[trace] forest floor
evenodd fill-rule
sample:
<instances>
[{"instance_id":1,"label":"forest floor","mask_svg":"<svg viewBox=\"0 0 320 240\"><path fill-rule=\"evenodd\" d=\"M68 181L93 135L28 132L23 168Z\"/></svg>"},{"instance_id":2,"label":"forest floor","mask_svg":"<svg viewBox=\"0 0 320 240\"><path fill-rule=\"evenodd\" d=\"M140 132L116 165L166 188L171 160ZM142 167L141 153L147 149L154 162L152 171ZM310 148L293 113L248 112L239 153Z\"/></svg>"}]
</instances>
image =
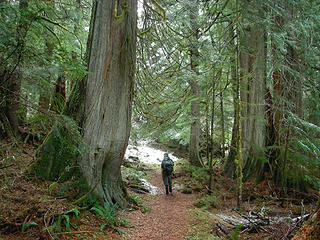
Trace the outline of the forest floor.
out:
<instances>
[{"instance_id":1,"label":"forest floor","mask_svg":"<svg viewBox=\"0 0 320 240\"><path fill-rule=\"evenodd\" d=\"M80 209L80 214L76 213L77 206L72 205L68 195L73 194L73 188L58 193L59 184L34 180L28 176L28 170L33 161L33 155L37 146L29 145L17 147L8 142L8 149L1 158L6 160L0 169L0 240L36 240L59 239L97 239L104 240L108 239L121 240L127 239L138 240L158 239L163 240L177 240L244 239L290 239L301 225L296 222L288 222L314 210L317 193L311 190L307 193L292 191L281 197L267 180L259 184L248 182L244 183L242 212L235 212L236 202L236 182L221 176L221 170L216 169L213 179L212 195L208 195L207 186L200 183L204 173L194 169L184 168L185 163L178 163L174 185L173 195L165 195L159 166L142 164L137 167L143 172L147 172L147 178L158 190L156 194L146 193L142 195L129 189L129 194L137 200L138 207L132 205L118 217L127 223L117 228L106 227L103 231L99 227L107 222L98 216L93 211ZM255 213L259 222L254 222L248 217ZM237 230L240 220L242 227Z\"/></svg>"}]
</instances>

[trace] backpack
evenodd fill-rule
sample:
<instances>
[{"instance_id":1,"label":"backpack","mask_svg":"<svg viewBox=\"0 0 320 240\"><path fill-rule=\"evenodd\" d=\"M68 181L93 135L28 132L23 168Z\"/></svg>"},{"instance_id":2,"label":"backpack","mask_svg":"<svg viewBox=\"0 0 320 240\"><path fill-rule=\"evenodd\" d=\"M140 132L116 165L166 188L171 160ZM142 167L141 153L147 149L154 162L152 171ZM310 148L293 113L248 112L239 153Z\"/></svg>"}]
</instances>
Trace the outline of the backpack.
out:
<instances>
[{"instance_id":1,"label":"backpack","mask_svg":"<svg viewBox=\"0 0 320 240\"><path fill-rule=\"evenodd\" d=\"M168 175L172 174L173 170L173 163L171 159L167 159L169 160L163 160L163 172L166 174L164 175Z\"/></svg>"}]
</instances>

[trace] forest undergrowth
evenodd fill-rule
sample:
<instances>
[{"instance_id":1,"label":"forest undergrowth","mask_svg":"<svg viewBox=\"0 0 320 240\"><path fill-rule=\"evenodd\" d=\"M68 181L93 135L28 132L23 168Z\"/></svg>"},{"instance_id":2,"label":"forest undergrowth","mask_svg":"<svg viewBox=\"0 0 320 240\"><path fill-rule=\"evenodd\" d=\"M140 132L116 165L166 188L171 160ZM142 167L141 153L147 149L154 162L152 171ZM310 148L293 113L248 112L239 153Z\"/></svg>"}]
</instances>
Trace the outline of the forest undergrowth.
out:
<instances>
[{"instance_id":1,"label":"forest undergrowth","mask_svg":"<svg viewBox=\"0 0 320 240\"><path fill-rule=\"evenodd\" d=\"M267 177L262 183L245 182L243 192L243 205L241 211L236 210L236 183L232 180L226 178L221 175L221 169L215 169L212 185L212 190L208 191L209 174L205 168L198 168L191 166L184 160L179 160L174 180L175 201L163 200L164 195L161 189L161 180L158 166L141 164L138 159L133 163L124 162L126 167L132 173L124 177L132 202L124 213L115 206L99 205L92 200L87 200L86 204L74 204L81 194L74 189L72 179L66 183L61 183L49 181L40 181L30 176L28 170L33 161L33 156L38 143L18 144L7 141L6 151L2 151L2 159L6 159L5 164L1 163L0 176L0 209L0 239L8 240L31 239L144 239L134 237L135 229L145 229L146 226L154 224L151 231L159 231L159 225L163 220L158 212L167 216L169 220L174 218L174 211L159 208L169 208L184 212L182 216L186 225L181 234L172 239L291 239L315 207L317 199L317 193L310 189L308 193L304 193L288 189L286 195L280 194ZM145 178L158 187L158 193L153 195L137 185L137 176ZM158 218L155 222L149 223L147 218ZM137 213L141 219L137 223L134 217ZM185 207L174 206L183 203ZM298 220L301 216L306 218ZM162 239L166 239L167 233Z\"/></svg>"}]
</instances>

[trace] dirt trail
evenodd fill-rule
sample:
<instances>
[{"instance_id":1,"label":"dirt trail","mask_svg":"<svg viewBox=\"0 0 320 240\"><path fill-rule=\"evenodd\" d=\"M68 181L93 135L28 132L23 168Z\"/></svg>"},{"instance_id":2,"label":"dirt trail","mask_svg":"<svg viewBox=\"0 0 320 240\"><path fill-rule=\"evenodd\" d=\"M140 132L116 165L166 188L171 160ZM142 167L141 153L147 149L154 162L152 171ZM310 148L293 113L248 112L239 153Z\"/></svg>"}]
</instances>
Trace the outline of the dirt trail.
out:
<instances>
[{"instance_id":1,"label":"dirt trail","mask_svg":"<svg viewBox=\"0 0 320 240\"><path fill-rule=\"evenodd\" d=\"M174 188L173 195L165 195L160 171L157 171L151 181L154 186L158 187L158 195L145 195L142 197L151 210L145 213L138 211L126 212L124 217L130 220L134 226L134 228L128 228L124 230L129 234L121 239L144 240L180 240L184 239L183 237L187 235L187 210L193 207L194 195L188 195L178 192Z\"/></svg>"}]
</instances>

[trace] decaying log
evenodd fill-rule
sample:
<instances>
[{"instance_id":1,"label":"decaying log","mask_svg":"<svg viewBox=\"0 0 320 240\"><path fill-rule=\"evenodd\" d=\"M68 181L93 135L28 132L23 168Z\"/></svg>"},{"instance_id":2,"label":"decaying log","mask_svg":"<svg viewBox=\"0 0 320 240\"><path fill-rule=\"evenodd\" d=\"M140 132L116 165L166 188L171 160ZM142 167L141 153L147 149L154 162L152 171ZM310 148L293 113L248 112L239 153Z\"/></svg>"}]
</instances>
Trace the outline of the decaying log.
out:
<instances>
[{"instance_id":1,"label":"decaying log","mask_svg":"<svg viewBox=\"0 0 320 240\"><path fill-rule=\"evenodd\" d=\"M227 235L233 232L237 228L235 227L241 226L241 233L249 232L253 232L257 233L264 232L270 232L280 237L276 239L281 239L283 240L290 239L290 235L299 227L303 224L302 223L308 219L311 213L305 215L294 218L288 217L265 217L258 213L251 211L247 214L242 213L236 210L234 210L238 215L233 215L215 214L209 213L217 220L216 229L220 231L216 232L219 236ZM279 230L280 225L282 230L284 226L285 232L281 233Z\"/></svg>"}]
</instances>

